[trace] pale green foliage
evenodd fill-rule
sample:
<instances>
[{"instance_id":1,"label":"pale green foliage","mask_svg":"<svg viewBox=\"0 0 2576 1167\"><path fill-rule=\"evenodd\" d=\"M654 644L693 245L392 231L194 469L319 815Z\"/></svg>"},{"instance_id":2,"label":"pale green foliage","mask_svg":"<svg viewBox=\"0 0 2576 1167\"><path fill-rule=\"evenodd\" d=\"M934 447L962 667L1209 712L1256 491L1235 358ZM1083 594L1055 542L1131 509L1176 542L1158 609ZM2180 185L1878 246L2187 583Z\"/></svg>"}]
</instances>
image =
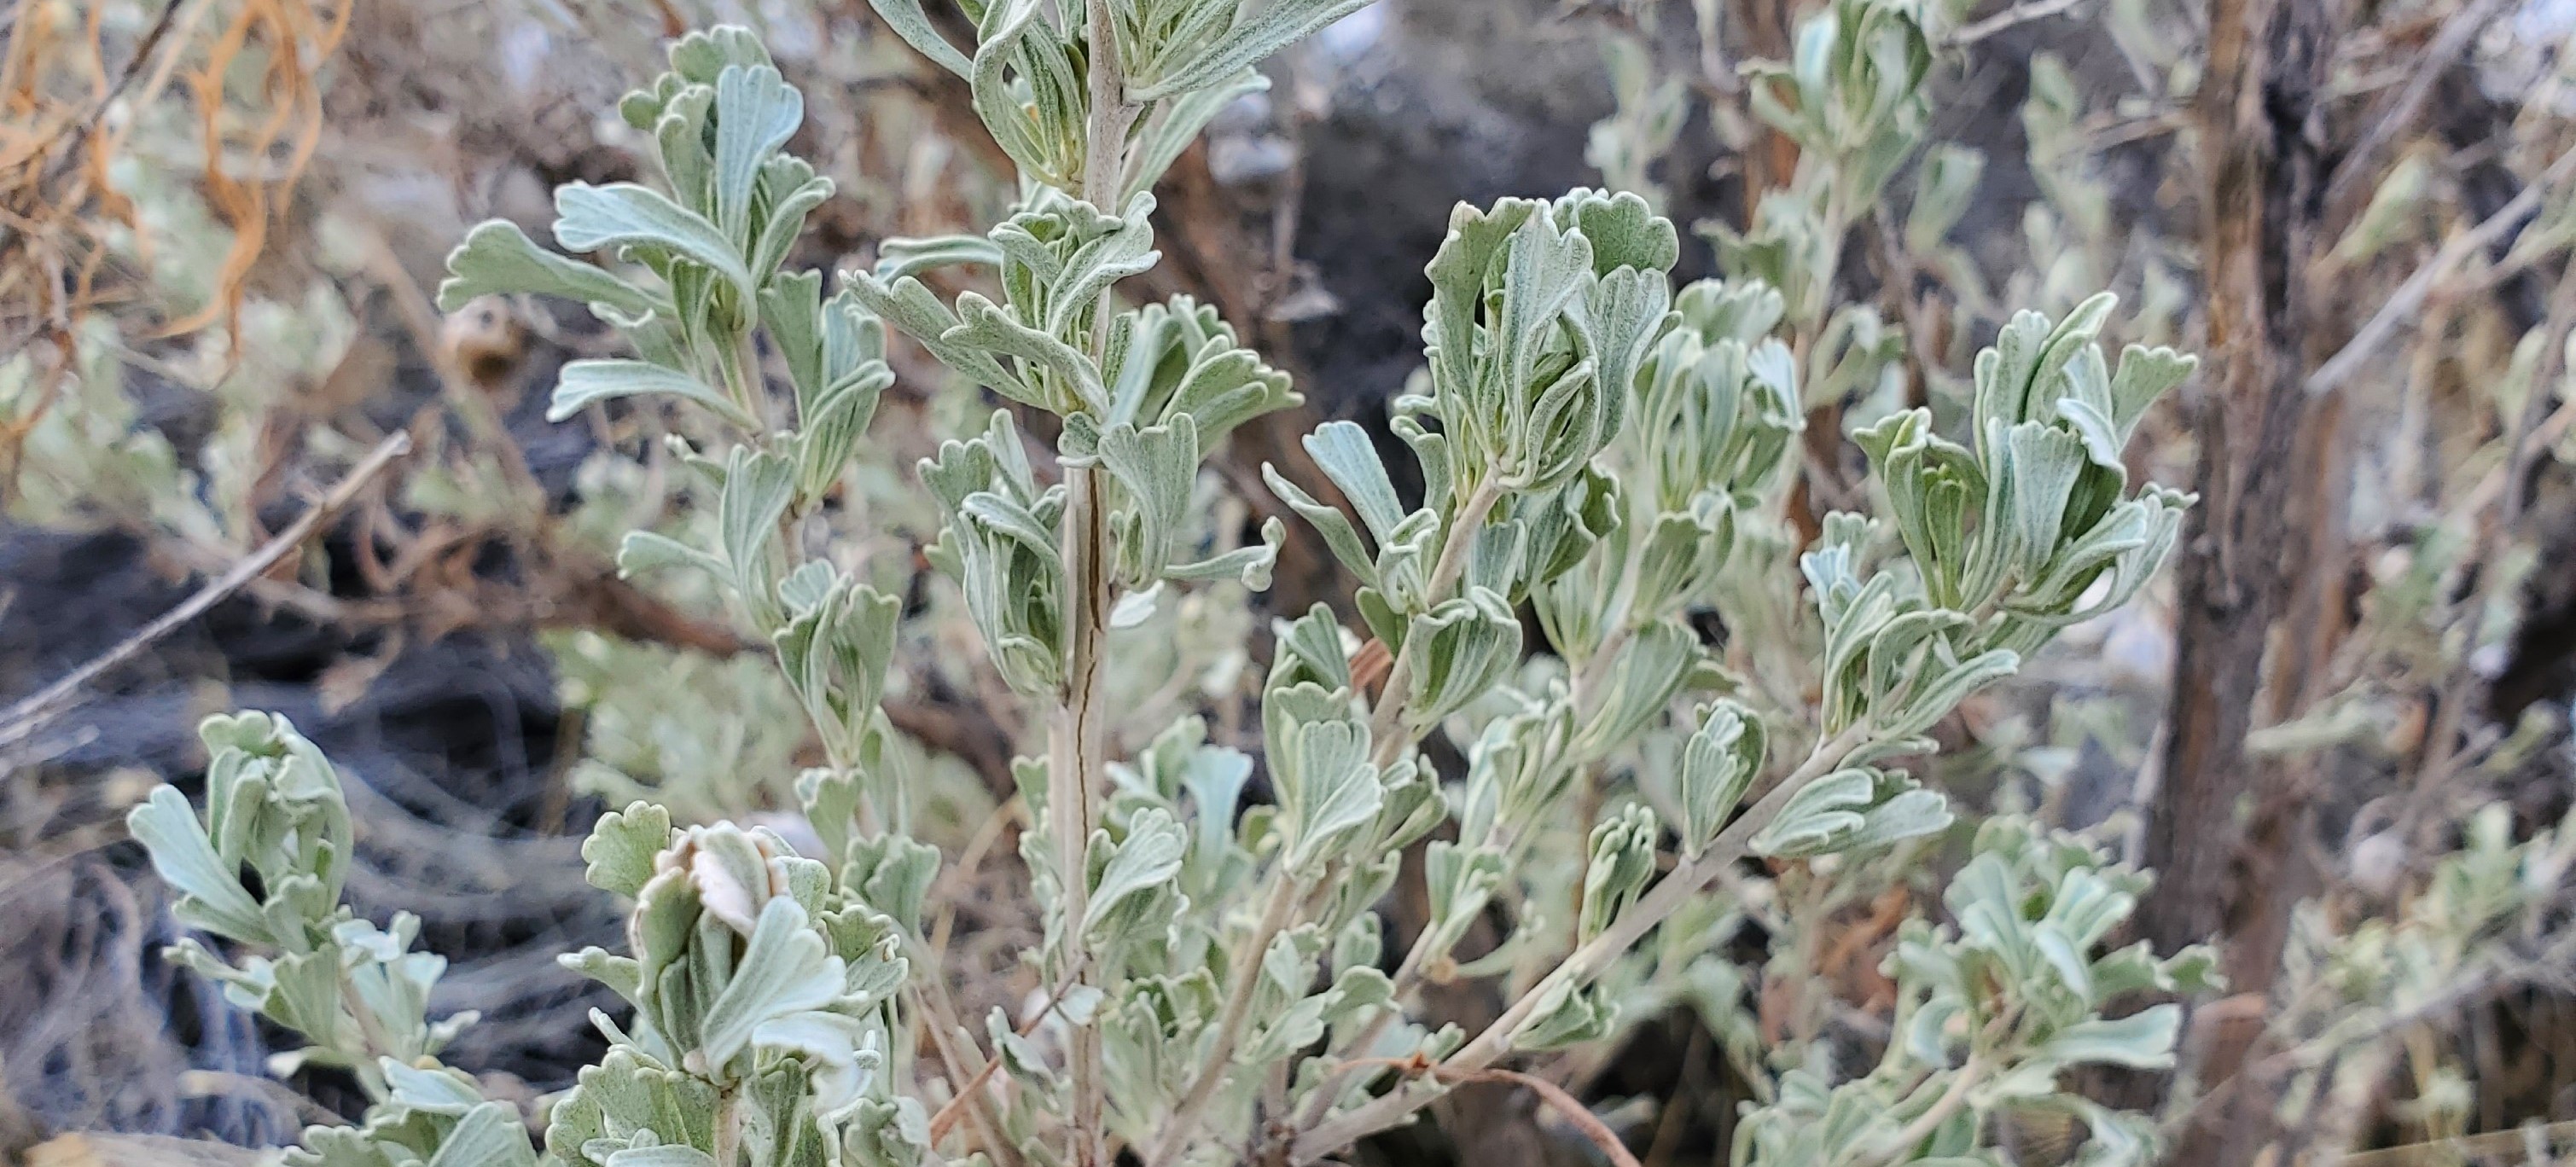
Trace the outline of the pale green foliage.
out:
<instances>
[{"instance_id":1,"label":"pale green foliage","mask_svg":"<svg viewBox=\"0 0 2576 1167\"><path fill-rule=\"evenodd\" d=\"M610 267L555 256L507 225L479 227L455 253L441 300L530 291L585 301L634 351L566 367L553 414L681 401L723 427L713 449L674 443L713 503L698 528L627 535L620 570L688 569L767 640L827 762L794 780L814 855L761 827L675 826L670 809L641 801L603 819L584 850L593 884L631 901L625 948L564 958L626 999L630 1018L594 1017L612 1048L549 1113L547 1161L608 1167L934 1163L963 1142L1004 1162L1100 1164L1113 1137L1151 1167L1232 1161L1248 1145L1307 1164L1408 1116L1440 1086L1384 1079L1405 1058L1470 1073L1515 1050L1583 1047L1617 1033L1625 1007L1684 1000L1725 1019L1748 983L1714 951L1746 918L1706 886L1754 855L1818 873L1950 826L1949 803L1892 763L1932 748L1924 733L2066 624L2127 600L2165 555L2182 497L2129 489L2119 455L2141 412L2191 367L2171 352L2131 350L2112 373L2095 343L2107 297L2056 322L2020 317L1982 357L1964 443L1943 437L1929 411L1900 412L1859 434L1886 491L1885 519L1834 513L1798 562L1813 596L1797 600L1783 500L1810 401L1888 383L1902 341L1865 311L1825 311L1845 218L1880 190L1920 137L1929 40L1901 6L1845 0L1801 29L1797 61L1757 76L1757 111L1819 160L1751 238L1721 243L1731 279L1671 288L1681 235L1640 196L1589 191L1457 210L1429 272L1425 368L1390 416L1424 489L1408 501L1362 426L1330 422L1303 443L1349 512L1270 466L1263 478L1355 578L1356 630L1322 606L1278 625L1258 719L1272 802L1246 806L1254 760L1185 714L1122 758L1099 688L1111 647L1242 628L1203 611L1266 586L1286 524L1246 531L1204 463L1233 429L1300 398L1212 309L1185 298L1131 306L1117 287L1155 265L1152 182L1269 52L1357 6L1349 0L961 1L978 44L954 47L915 0L876 0L897 33L971 84L977 109L1025 180L1020 205L985 235L891 241L835 295L783 260L829 183L782 149L804 109L750 33L725 27L675 44L671 70L619 108L654 144L660 182L559 190L555 240ZM1046 936L1026 962L1048 990L1025 1017L951 1018L923 930L941 853L911 838L881 702L906 626L893 567L816 548L817 510L859 457L888 370L885 324L906 334L960 382L1013 402L916 467L938 518L927 561L952 582L993 673L1048 727L1048 755L1013 766L1029 821L1018 839ZM1801 1070L1745 1128L1805 1137L1810 1103L1901 1125L1964 1077L1967 1111L2052 1104L2059 1066L2166 1057L2170 1015L2101 1021L2107 996L2169 979L2142 951L2090 954L2137 890L2081 847L1997 827L1952 895L1960 939L1916 925L1900 965L1911 1016L1956 1016L1972 1036L1908 1031L1880 1073L1837 1087ZM334 911L347 816L318 754L281 743L273 788L305 823L214 845L166 791L136 821L195 922L246 942L294 949L229 873L249 861L297 914ZM367 1128L311 1136L317 1154L399 1157L488 1138L464 1082L400 1080ZM1820 684L1822 707L1731 673L1685 617L1745 601ZM1502 974L1514 1005L1481 1036L1409 1020L1429 980ZM1403 854L1423 846L1430 923L1393 962L1376 909L1404 876ZM1842 1131L1876 1161L1977 1142L1973 1118L1893 1144L1894 1125ZM1497 900L1512 909L1502 945L1462 964L1453 952ZM1465 748L1466 773L1444 777L1418 745L1436 733ZM1241 646L1172 645L1177 662L1221 662ZM1392 658L1374 693L1359 662L1369 639ZM954 1101L955 1131L934 1148L929 1104ZM1021 428L1031 412L1055 415L1053 451ZM1547 643L1535 659L1516 611L1528 602ZM1802 370L1778 329L1813 343ZM918 1025L938 1059L911 1066Z\"/></svg>"},{"instance_id":2,"label":"pale green foliage","mask_svg":"<svg viewBox=\"0 0 2576 1167\"><path fill-rule=\"evenodd\" d=\"M565 706L582 712L586 754L572 775L577 790L616 805L649 798L690 822L742 817L770 807L795 806L793 757L808 732L795 695L773 663L748 654L722 659L619 640L584 631L549 638Z\"/></svg>"},{"instance_id":3,"label":"pale green foliage","mask_svg":"<svg viewBox=\"0 0 2576 1167\"><path fill-rule=\"evenodd\" d=\"M307 1063L351 1070L372 1102L360 1129L316 1127L288 1162L346 1167L535 1163L516 1111L504 1103L484 1101L470 1079L438 1065L435 1056L475 1015L463 1012L434 1022L427 1017L430 990L447 965L442 956L408 950L419 921L399 913L386 930L354 915L339 901L352 855L352 826L338 773L330 761L281 717L249 713L209 718L199 731L209 754L206 814L202 822L174 788L160 787L128 816L129 830L149 848L156 871L182 895L173 911L180 921L241 946L248 954L230 963L191 937L168 949L167 957L221 984L227 1000L304 1036L308 1046L274 1058L277 1073ZM257 877L257 897L242 882L245 871Z\"/></svg>"},{"instance_id":4,"label":"pale green foliage","mask_svg":"<svg viewBox=\"0 0 2576 1167\"><path fill-rule=\"evenodd\" d=\"M1751 114L1800 146L1798 168L1788 186L1766 193L1757 205L1751 231L1740 233L1719 223L1702 224L1729 270L1761 278L1784 292L1792 320L1802 328L1819 327L1827 320L1844 233L1854 217L1874 203L1923 135L1929 102L1920 88L1932 64L1931 47L1911 5L1890 0L1837 0L1799 23L1788 62L1757 62L1746 70ZM1868 312L1865 305L1847 305L1840 312Z\"/></svg>"},{"instance_id":5,"label":"pale green foliage","mask_svg":"<svg viewBox=\"0 0 2576 1167\"><path fill-rule=\"evenodd\" d=\"M1956 927L1908 922L1889 961L1899 998L1894 1037L1879 1065L1866 1075L1833 1087L1810 1068L1791 1069L1779 1079L1777 1103L1751 1109L1737 1128L1732 1161L1739 1167L1819 1167L1910 1162L1958 1167L2006 1162L1984 1136L1988 1115L2025 1108L2071 1112L2092 1134L2076 1161L2086 1167L2142 1167L2156 1160L2154 1123L2058 1090L2062 1072L2091 1064L2154 1069L2172 1064L2180 1007L2164 1003L2113 1021L2100 1016L2105 1006L2137 990L2187 991L2206 987L2210 954L2198 948L2161 962L2141 943L2105 952L2097 951L2133 911L2148 877L2107 863L2092 843L2009 819L1995 819L1979 830L1976 856L1951 882L1944 899Z\"/></svg>"},{"instance_id":6,"label":"pale green foliage","mask_svg":"<svg viewBox=\"0 0 2576 1167\"><path fill-rule=\"evenodd\" d=\"M2293 924L2287 969L2293 1006L2272 1020L2291 1073L2282 1104L2285 1113L2330 1125L2361 1121L2399 1050L2388 1038L2408 1025L2523 976L2563 969L2576 957L2576 943L2550 923L2563 908L2571 871L2576 871L2576 813L2517 842L2513 808L2490 803L2466 819L2459 849L2438 860L2424 886L2393 915L2372 917L2338 930L2323 904L2304 905ZM2456 1065L2419 1063L2412 1069L2427 1083L2420 1097L2427 1122L2455 1122L2474 1107L2472 1080ZM2355 863L2388 863L2393 839L2376 839L2355 848Z\"/></svg>"},{"instance_id":7,"label":"pale green foliage","mask_svg":"<svg viewBox=\"0 0 2576 1167\"><path fill-rule=\"evenodd\" d=\"M589 947L563 962L613 987L635 1010L623 1028L598 1018L614 1044L603 1063L583 1071L579 1087L553 1106L545 1141L550 1157L568 1164L622 1164L633 1151L669 1146L668 1161L710 1163L745 1139L772 1163L834 1162L914 1137L923 1120L916 1103L892 1098L883 1081L892 1001L908 975L903 938L918 922L920 898L937 853L917 846L855 847L838 867L798 856L774 834L724 824L675 831L659 809L640 803L604 818L584 848L594 886L632 899L626 956Z\"/></svg>"}]
</instances>

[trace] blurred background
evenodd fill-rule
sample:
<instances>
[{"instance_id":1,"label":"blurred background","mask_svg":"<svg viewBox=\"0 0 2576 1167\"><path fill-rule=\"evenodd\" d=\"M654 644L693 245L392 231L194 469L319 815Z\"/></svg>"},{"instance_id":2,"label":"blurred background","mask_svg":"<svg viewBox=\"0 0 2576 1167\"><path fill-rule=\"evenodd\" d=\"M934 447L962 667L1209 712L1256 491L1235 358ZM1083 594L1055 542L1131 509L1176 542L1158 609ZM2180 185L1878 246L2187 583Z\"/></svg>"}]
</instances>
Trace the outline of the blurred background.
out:
<instances>
[{"instance_id":1,"label":"blurred background","mask_svg":"<svg viewBox=\"0 0 2576 1167\"><path fill-rule=\"evenodd\" d=\"M2146 421L2132 470L2202 497L2167 578L1944 724L1936 776L1967 803L2099 830L2161 876L2138 925L2161 948L2219 937L2229 994L2194 1013L2179 1080L2090 1084L2165 1117L2179 1163L2555 1163L2576 1148L2576 934L2568 709L2576 685L2576 413L2566 342L2576 315L2576 108L2569 0L2062 0L1936 5L1925 122L1890 175L1804 233L1762 232L1756 209L1798 166L1800 144L1755 115L1751 62L1793 59L1797 29L1829 0L1381 0L1270 65L1272 88L1232 105L1159 188L1164 264L1145 280L1218 306L1307 396L1306 410L1246 427L1223 457L1254 514L1276 508L1257 480L1319 419L1382 420L1419 360L1423 272L1454 204L1592 185L1639 191L1686 230L1681 277L1799 264L1823 277L1807 332L1810 515L1861 486L1848 427L1910 404L1956 407L1974 354L2018 308L2059 313L2104 287L2122 296L2104 339L2199 350L2201 373ZM283 711L346 768L363 834L352 899L370 917L411 910L451 965L435 1009L482 1012L447 1059L534 1103L597 1052L584 1013L608 1001L552 955L615 936L615 910L581 883L578 838L603 807L648 794L695 818L780 816L805 742L792 697L709 595L620 581L609 564L624 529L703 520L650 411L543 421L555 368L613 344L578 305L485 300L444 315L431 302L449 248L486 216L545 233L554 184L635 177L639 144L613 103L658 70L665 38L722 20L756 25L809 106L795 149L838 184L792 263L867 267L885 238L982 230L1015 193L957 78L924 62L853 0L0 0L0 701L0 973L0 1151L82 1162L66 1131L274 1144L359 1100L327 1075L269 1076L274 1035L159 958L176 929L121 812L157 781L194 781L198 716L241 706ZM942 938L969 1014L1029 990L1014 959L1034 934L1000 804L1019 727L947 597L927 594L888 709L952 880ZM1739 1091L1723 1050L1768 1035L1763 1001L1677 1004L1609 1049L1547 1066L1658 1164L1723 1162ZM990 408L899 346L900 375L838 523L867 554L915 555L926 520L904 467ZM1300 533L1252 615L1177 614L1170 659L1134 682L1143 722L1189 701L1279 614L1348 601L1328 559ZM1383 1162L1578 1163L1595 1153L1496 1087L1445 1104L1473 1119L1370 1149ZM1901 879L1837 912L1813 973L1868 1032L1894 923L1939 885ZM2066 1162L2057 1131L2017 1133L2021 1163ZM213 602L168 631L146 626L198 593ZM368 462L398 432L409 454Z\"/></svg>"}]
</instances>

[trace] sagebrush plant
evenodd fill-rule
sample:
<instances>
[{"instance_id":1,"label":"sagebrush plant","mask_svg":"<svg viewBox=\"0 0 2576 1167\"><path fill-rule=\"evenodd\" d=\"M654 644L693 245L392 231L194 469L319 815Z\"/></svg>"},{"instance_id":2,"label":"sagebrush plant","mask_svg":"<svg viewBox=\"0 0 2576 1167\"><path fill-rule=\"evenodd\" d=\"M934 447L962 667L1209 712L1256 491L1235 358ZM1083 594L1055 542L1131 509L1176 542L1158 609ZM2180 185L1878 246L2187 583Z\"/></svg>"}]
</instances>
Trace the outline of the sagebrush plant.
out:
<instances>
[{"instance_id":1,"label":"sagebrush plant","mask_svg":"<svg viewBox=\"0 0 2576 1167\"><path fill-rule=\"evenodd\" d=\"M1715 948L1741 921L1711 884L1755 856L1830 876L1840 859L1945 831L1948 803L1894 763L1933 750L1927 731L2065 627L2125 603L2165 557L2187 497L2129 485L2120 454L2141 413L2192 367L2169 350L2100 351L2106 295L2057 320L2021 314L1977 361L1971 416L1944 428L1924 409L1893 412L1854 435L1875 469L1879 516L1835 512L1797 562L1816 615L1814 704L1731 673L1686 618L1746 587L1739 538L1790 547L1781 509L1808 411L1797 354L1773 332L1819 327L1830 272L1763 242L1778 271L1671 288L1681 236L1639 196L1588 191L1458 210L1429 273L1425 370L1390 416L1424 487L1408 501L1362 426L1326 423L1304 445L1349 510L1269 467L1264 478L1356 580L1354 628L1324 606L1279 622L1259 705L1259 763L1186 715L1146 741L1113 741L1105 658L1185 590L1265 586L1286 525L1221 525L1208 458L1231 430L1300 398L1205 305L1124 301L1119 282L1153 268L1153 182L1272 52L1360 6L1357 0L1092 0L1086 7L960 2L978 44L953 47L916 0L875 0L890 27L973 86L976 108L1022 176L1019 209L983 236L890 242L827 298L822 274L782 266L830 182L785 151L804 105L747 30L694 33L618 112L653 144L661 182L560 187L554 241L591 265L488 222L455 252L441 302L532 291L587 302L635 355L566 365L552 403L558 419L619 399L674 397L727 426L723 439L678 448L716 501L709 541L629 534L620 570L702 572L770 643L825 763L794 778L809 856L766 827L680 823L647 801L604 816L584 848L592 883L630 903L625 950L564 957L628 1001L628 1017L592 1016L611 1049L548 1107L542 1151L435 1054L461 1018L425 1018L438 963L338 904L350 829L332 765L279 718L216 719L206 820L164 788L132 820L191 922L246 948L239 965L190 946L182 957L358 1075L374 1104L360 1128L316 1128L293 1158L303 1163L830 1164L1317 1162L1518 1053L1604 1041L1627 1006L1742 991ZM1878 1068L1851 1077L1821 1047L1774 1050L1733 1154L1738 1164L1985 1162L1991 1115L2051 1107L2091 1121L2095 1163L2140 1162L2152 1141L2138 1122L2057 1091L2064 1067L2170 1059L2174 1008L2102 1018L2123 993L2196 985L2205 961L2101 948L2145 882L2084 842L2002 818L1982 827L1947 897L1952 926L1911 925L1891 963L1902 1005ZM1045 911L1028 1012L961 1025L924 932L942 854L905 834L882 699L909 582L882 556L854 565L813 535L889 384L887 324L1004 408L918 466L943 523L925 559L954 583L995 674L1045 728L1044 752L1017 763L1029 894ZM1840 134L1859 100L1873 192L1913 122L1800 72L1794 114ZM1835 8L1872 46L1843 72L1922 67L1926 41L1905 5L1846 0ZM1421 1019L1425 983L1500 974L1511 1004L1479 1034ZM1431 917L1397 952L1378 913L1416 844ZM1419 747L1436 733L1462 749L1466 772L1444 775ZM1458 950L1499 909L1510 934L1482 957ZM920 277L946 266L976 288L943 299Z\"/></svg>"}]
</instances>

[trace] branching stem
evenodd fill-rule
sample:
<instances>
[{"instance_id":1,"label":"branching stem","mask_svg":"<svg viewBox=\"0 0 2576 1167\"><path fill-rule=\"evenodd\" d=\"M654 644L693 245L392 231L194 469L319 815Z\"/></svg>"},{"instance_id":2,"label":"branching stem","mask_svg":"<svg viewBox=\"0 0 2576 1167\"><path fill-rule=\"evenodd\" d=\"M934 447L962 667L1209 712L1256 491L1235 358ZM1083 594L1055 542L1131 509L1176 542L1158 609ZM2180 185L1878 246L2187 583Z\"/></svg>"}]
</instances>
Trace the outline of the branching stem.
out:
<instances>
[{"instance_id":1,"label":"branching stem","mask_svg":"<svg viewBox=\"0 0 2576 1167\"><path fill-rule=\"evenodd\" d=\"M1440 1064L1444 1072L1482 1070L1509 1052L1513 1036L1547 995L1561 986L1584 984L1697 893L1717 872L1744 858L1753 837L1775 820L1796 792L1833 769L1866 738L1859 726L1822 740L1801 765L1719 835L1697 860L1685 860L1591 941L1583 945L1528 990L1476 1038ZM1311 1164L1370 1134L1394 1125L1435 1098L1439 1092L1398 1089L1299 1135L1292 1148L1291 1163Z\"/></svg>"},{"instance_id":2,"label":"branching stem","mask_svg":"<svg viewBox=\"0 0 2576 1167\"><path fill-rule=\"evenodd\" d=\"M1068 498L1061 540L1067 583L1063 597L1068 649L1060 703L1049 720L1049 827L1063 904L1062 967L1077 970L1078 984L1097 989L1097 973L1087 958L1087 845L1099 817L1099 799L1106 758L1106 707L1100 693L1111 597L1109 537L1097 469L1073 465L1065 470ZM1117 213L1126 134L1135 119L1117 52L1114 17L1107 0L1088 0L1088 120L1082 195L1106 212ZM1074 1167L1095 1167L1108 1161L1104 1137L1104 1089L1100 1033L1095 1025L1074 1026L1067 1064L1072 1091L1071 1138ZM1111 296L1105 288L1095 317L1093 357L1105 338Z\"/></svg>"},{"instance_id":3,"label":"branching stem","mask_svg":"<svg viewBox=\"0 0 2576 1167\"><path fill-rule=\"evenodd\" d=\"M1412 696L1417 639L1409 636L1394 658L1378 700L1373 708L1370 726L1374 763L1381 768L1394 763L1411 744L1410 735L1401 733L1401 717ZM1500 487L1489 477L1477 487L1451 521L1427 588L1429 603L1437 604L1454 585L1465 566L1467 553L1502 494Z\"/></svg>"},{"instance_id":4,"label":"branching stem","mask_svg":"<svg viewBox=\"0 0 2576 1167\"><path fill-rule=\"evenodd\" d=\"M1272 884L1271 895L1249 944L1238 951L1229 971L1229 992L1216 1022L1214 1044L1197 1075L1168 1119L1162 1134L1144 1161L1147 1167L1163 1167L1188 1146L1203 1111L1213 1101L1229 1073L1234 1052L1240 1043L1255 991L1262 976L1261 961L1271 943L1288 926L1298 900L1301 881L1283 872Z\"/></svg>"}]
</instances>

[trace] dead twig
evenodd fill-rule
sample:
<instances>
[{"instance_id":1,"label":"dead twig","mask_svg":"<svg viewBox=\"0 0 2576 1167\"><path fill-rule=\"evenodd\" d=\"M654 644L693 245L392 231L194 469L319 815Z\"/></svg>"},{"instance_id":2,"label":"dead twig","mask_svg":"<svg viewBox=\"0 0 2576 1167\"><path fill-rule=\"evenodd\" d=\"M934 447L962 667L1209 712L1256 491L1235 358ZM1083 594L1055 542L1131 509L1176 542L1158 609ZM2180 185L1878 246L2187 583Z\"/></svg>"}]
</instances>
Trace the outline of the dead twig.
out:
<instances>
[{"instance_id":1,"label":"dead twig","mask_svg":"<svg viewBox=\"0 0 2576 1167\"><path fill-rule=\"evenodd\" d=\"M2535 1140L2542 1149L2555 1140L2576 1140L2576 1120L2540 1125L2352 1153L2341 1157L2345 1167L2423 1167L2489 1155L2533 1154ZM2546 1161L2534 1155L2525 1161L2536 1164Z\"/></svg>"},{"instance_id":2,"label":"dead twig","mask_svg":"<svg viewBox=\"0 0 2576 1167\"><path fill-rule=\"evenodd\" d=\"M1585 1104L1558 1084L1524 1072L1488 1067L1471 1069L1444 1066L1418 1054L1408 1058L1360 1058L1342 1062L1331 1072L1334 1079L1352 1069L1372 1067L1391 1068L1406 1076L1426 1076L1445 1084L1485 1083L1524 1087L1534 1092L1545 1105L1558 1112L1592 1143L1614 1167L1643 1167L1637 1157L1627 1148L1623 1140Z\"/></svg>"},{"instance_id":3,"label":"dead twig","mask_svg":"<svg viewBox=\"0 0 2576 1167\"><path fill-rule=\"evenodd\" d=\"M965 1114L971 1101L1002 1065L1003 1057L997 1052L931 1118L928 1140L934 1147ZM1018 1036L1027 1037L1057 1008L1063 997L1078 980L1078 968L1068 972L1051 991L1044 1005L1016 1029Z\"/></svg>"},{"instance_id":4,"label":"dead twig","mask_svg":"<svg viewBox=\"0 0 2576 1167\"><path fill-rule=\"evenodd\" d=\"M1954 31L1944 42L1951 47L1962 47L1973 44L2023 24L2064 14L2081 4L2085 0L2026 0L2007 9Z\"/></svg>"},{"instance_id":5,"label":"dead twig","mask_svg":"<svg viewBox=\"0 0 2576 1167\"><path fill-rule=\"evenodd\" d=\"M66 711L84 688L252 582L306 542L327 521L349 505L383 471L412 448L407 434L399 430L385 438L318 502L267 543L172 609L56 682L0 712L0 750L26 741Z\"/></svg>"}]
</instances>

